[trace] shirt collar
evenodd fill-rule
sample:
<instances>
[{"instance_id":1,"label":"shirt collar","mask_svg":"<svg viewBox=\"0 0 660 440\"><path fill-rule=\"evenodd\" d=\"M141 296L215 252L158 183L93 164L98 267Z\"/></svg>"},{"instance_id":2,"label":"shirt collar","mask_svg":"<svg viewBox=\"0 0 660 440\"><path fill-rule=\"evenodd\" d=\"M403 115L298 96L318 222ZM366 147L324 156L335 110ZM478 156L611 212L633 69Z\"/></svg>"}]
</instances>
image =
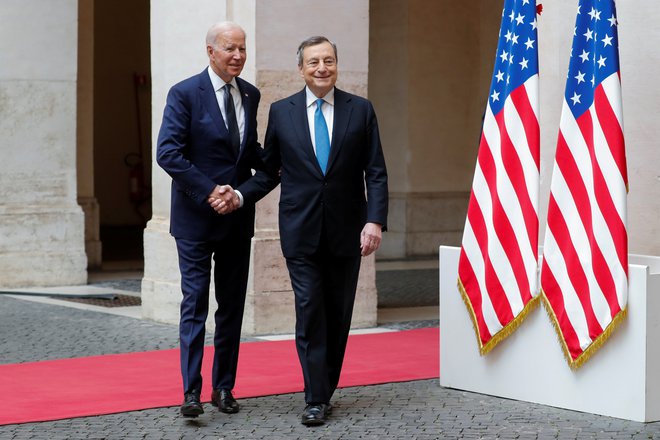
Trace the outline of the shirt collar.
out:
<instances>
[{"instance_id":1,"label":"shirt collar","mask_svg":"<svg viewBox=\"0 0 660 440\"><path fill-rule=\"evenodd\" d=\"M218 91L226 85L225 81L217 75L209 65L208 69L207 69L214 91ZM231 80L230 84L238 91L238 87L237 82L235 77Z\"/></svg>"},{"instance_id":2,"label":"shirt collar","mask_svg":"<svg viewBox=\"0 0 660 440\"><path fill-rule=\"evenodd\" d=\"M313 105L318 98L313 93L306 85L305 89L306 93L306 107ZM334 94L335 88L333 87L322 99L329 104L334 106Z\"/></svg>"}]
</instances>

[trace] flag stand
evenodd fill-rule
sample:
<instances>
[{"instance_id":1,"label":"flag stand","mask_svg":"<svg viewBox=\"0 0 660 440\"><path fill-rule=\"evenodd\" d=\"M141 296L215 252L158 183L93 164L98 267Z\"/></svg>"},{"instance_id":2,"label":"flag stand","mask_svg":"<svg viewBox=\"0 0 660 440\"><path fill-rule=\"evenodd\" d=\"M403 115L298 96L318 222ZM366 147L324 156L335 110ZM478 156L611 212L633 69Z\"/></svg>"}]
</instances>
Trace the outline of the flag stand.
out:
<instances>
[{"instance_id":1,"label":"flag stand","mask_svg":"<svg viewBox=\"0 0 660 440\"><path fill-rule=\"evenodd\" d=\"M660 338L660 257L629 255L629 282L628 315L606 343L579 370L572 370L567 364L555 331L546 313L539 309L532 311L517 331L483 357L474 342L474 331L456 284L460 248L440 246L440 385L446 387L641 422L660 421L660 346L657 342Z\"/></svg>"}]
</instances>

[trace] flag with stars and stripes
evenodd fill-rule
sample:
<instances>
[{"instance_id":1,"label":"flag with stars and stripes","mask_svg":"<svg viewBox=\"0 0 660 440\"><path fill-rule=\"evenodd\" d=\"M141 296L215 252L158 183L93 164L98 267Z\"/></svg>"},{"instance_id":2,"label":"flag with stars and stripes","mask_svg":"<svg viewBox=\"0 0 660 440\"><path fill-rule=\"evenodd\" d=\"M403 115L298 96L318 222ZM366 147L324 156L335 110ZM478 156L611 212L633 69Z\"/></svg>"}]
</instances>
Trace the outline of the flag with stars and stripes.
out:
<instances>
[{"instance_id":1,"label":"flag with stars and stripes","mask_svg":"<svg viewBox=\"0 0 660 440\"><path fill-rule=\"evenodd\" d=\"M615 326L625 315L627 300L627 277L628 265L626 219L627 176L623 129L616 12L614 0L580 0L578 10L551 183L541 276L541 286L545 305L559 334L563 349L570 366L577 369L605 341Z\"/></svg>"},{"instance_id":2,"label":"flag with stars and stripes","mask_svg":"<svg viewBox=\"0 0 660 440\"><path fill-rule=\"evenodd\" d=\"M537 9L536 0L505 0L494 68L484 119L482 132L458 266L458 283L460 292L472 318L481 354L487 353L517 327L538 298L537 273L539 166L539 119Z\"/></svg>"}]
</instances>

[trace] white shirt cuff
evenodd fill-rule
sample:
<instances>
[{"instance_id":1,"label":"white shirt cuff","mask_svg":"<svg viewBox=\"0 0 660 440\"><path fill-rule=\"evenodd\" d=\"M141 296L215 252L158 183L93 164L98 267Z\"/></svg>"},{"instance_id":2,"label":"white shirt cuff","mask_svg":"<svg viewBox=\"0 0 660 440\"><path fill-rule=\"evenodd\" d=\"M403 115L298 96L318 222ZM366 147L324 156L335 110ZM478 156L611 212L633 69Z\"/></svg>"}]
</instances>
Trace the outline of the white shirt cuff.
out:
<instances>
[{"instance_id":1,"label":"white shirt cuff","mask_svg":"<svg viewBox=\"0 0 660 440\"><path fill-rule=\"evenodd\" d=\"M234 190L239 199L239 207L243 207L244 201L243 197L240 191L236 190Z\"/></svg>"}]
</instances>

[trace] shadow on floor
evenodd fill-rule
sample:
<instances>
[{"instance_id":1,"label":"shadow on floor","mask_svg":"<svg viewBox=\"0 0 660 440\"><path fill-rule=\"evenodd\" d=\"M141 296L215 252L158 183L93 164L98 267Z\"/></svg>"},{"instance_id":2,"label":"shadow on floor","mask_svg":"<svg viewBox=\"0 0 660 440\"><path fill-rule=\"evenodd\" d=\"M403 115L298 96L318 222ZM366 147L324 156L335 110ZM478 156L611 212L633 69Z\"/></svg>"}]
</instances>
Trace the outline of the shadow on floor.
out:
<instances>
[{"instance_id":1,"label":"shadow on floor","mask_svg":"<svg viewBox=\"0 0 660 440\"><path fill-rule=\"evenodd\" d=\"M376 272L376 283L378 291L378 308L384 308L418 307L429 306L439 306L439 286L438 269L409 269L407 270L385 270Z\"/></svg>"}]
</instances>

